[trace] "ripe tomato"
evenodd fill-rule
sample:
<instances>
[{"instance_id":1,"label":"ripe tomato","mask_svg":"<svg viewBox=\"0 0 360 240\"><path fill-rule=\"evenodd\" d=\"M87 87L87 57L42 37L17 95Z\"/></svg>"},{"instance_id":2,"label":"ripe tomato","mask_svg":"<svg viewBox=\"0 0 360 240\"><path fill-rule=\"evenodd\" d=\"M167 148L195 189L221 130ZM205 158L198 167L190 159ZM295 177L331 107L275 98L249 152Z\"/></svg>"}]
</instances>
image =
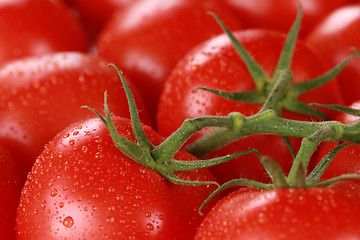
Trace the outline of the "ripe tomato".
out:
<instances>
[{"instance_id":1,"label":"ripe tomato","mask_svg":"<svg viewBox=\"0 0 360 240\"><path fill-rule=\"evenodd\" d=\"M207 1L199 0L192 1L184 0L145 0L138 2L115 14L105 27L98 39L97 46L98 54L116 65L126 73L135 83L143 95L150 110L155 115L158 99L163 83L176 63L190 48L214 35L223 32L215 20L208 13L208 11L215 11L231 29L239 29L241 26L237 18L221 7Z\"/></svg>"},{"instance_id":2,"label":"ripe tomato","mask_svg":"<svg viewBox=\"0 0 360 240\"><path fill-rule=\"evenodd\" d=\"M40 156L29 174L21 195L17 219L17 239L122 239L192 239L202 218L198 213L198 209L202 202L215 189L208 186L184 186L173 184L154 171L131 160L120 152L115 146L106 127L100 120L96 118L86 120L71 126L60 133L48 144ZM113 120L120 135L135 142L131 127L131 122L127 119L114 117ZM213 177L208 170L199 170L177 175L183 179L212 181ZM149 127L144 126L145 133L153 144L158 145L162 138ZM180 150L174 158L194 160L192 156Z\"/></svg>"},{"instance_id":3,"label":"ripe tomato","mask_svg":"<svg viewBox=\"0 0 360 240\"><path fill-rule=\"evenodd\" d=\"M315 48L327 59L328 59L331 65L335 65L342 61L347 57L354 53L351 49L352 47L360 49L360 4L352 4L338 9L330 14L324 19L310 32L306 38L306 42ZM360 59L353 59L338 76L339 86L343 94L345 102L348 105L359 99L358 89L360 89Z\"/></svg>"},{"instance_id":4,"label":"ripe tomato","mask_svg":"<svg viewBox=\"0 0 360 240\"><path fill-rule=\"evenodd\" d=\"M327 179L349 173L360 174L360 147L357 143L356 145L349 146L343 149L337 153L335 157L325 171L322 177L323 179ZM323 142L320 147L318 155L314 164L318 164L325 155L330 151L335 148L338 143L336 142ZM340 113L336 119L336 120L347 124L354 123L360 119L360 117L344 113ZM360 110L360 100L348 106L351 108Z\"/></svg>"},{"instance_id":5,"label":"ripe tomato","mask_svg":"<svg viewBox=\"0 0 360 240\"><path fill-rule=\"evenodd\" d=\"M57 133L72 122L92 116L92 112L79 108L84 105L91 105L100 112L103 108L104 91L108 90L111 107L116 114L123 116L129 116L127 101L119 77L115 71L107 66L106 62L102 59L85 54L72 52L57 53L15 61L3 66L0 70L0 112L3 116L0 120L0 140L12 154L16 160L23 177L29 171L37 156L42 151L45 144ZM135 94L140 110L140 115L145 122L149 122L146 110L143 106L141 97Z\"/></svg>"},{"instance_id":6,"label":"ripe tomato","mask_svg":"<svg viewBox=\"0 0 360 240\"><path fill-rule=\"evenodd\" d=\"M75 16L61 1L35 0L15 0L13 1L2 1L0 4L0 65L10 61L24 57L44 54L46 53L64 51L80 51L87 52L89 44L85 33L79 21Z\"/></svg>"},{"instance_id":7,"label":"ripe tomato","mask_svg":"<svg viewBox=\"0 0 360 240\"><path fill-rule=\"evenodd\" d=\"M349 0L328 1L326 0L250 0L252 1L244 0L218 0L227 5L235 11L240 19L244 24L245 27L250 28L265 28L277 30L284 32L288 32L292 23L295 19L299 7L299 3L302 4L303 10L303 20L301 26L300 35L303 36L318 22L332 11L350 2Z\"/></svg>"},{"instance_id":8,"label":"ripe tomato","mask_svg":"<svg viewBox=\"0 0 360 240\"><path fill-rule=\"evenodd\" d=\"M140 1L138 0L94 0L90 1L84 0L68 0L72 5L76 9L85 25L94 37L98 34L106 23L117 10L128 7L129 4L134 4L132 3Z\"/></svg>"},{"instance_id":9,"label":"ripe tomato","mask_svg":"<svg viewBox=\"0 0 360 240\"><path fill-rule=\"evenodd\" d=\"M166 82L161 96L157 118L158 130L160 134L167 136L177 129L185 119L207 115L216 115L225 116L231 112L238 111L245 115L255 114L260 108L258 105L228 101L211 93L199 90L192 92L195 87L206 87L212 89L234 92L246 91L255 89L255 85L243 62L235 50L227 36L223 34L200 45L187 54L178 64ZM243 30L234 33L236 37L259 64L270 77L276 65L286 37L282 33L266 30ZM277 136L261 135L255 135L233 143L211 155L212 157L237 152L254 148L260 149L260 154L270 156L282 166L285 172L289 169L291 162L291 155L281 138ZM254 155L246 155L237 159L214 167L213 169L215 176L220 183L236 178L243 177L263 181L270 180L263 169L258 158ZM315 52L300 40L296 45L291 67L294 75L294 82L305 81L323 74L328 68L325 61ZM341 103L342 100L335 80L325 85L300 96L303 101L308 103L315 102ZM311 118L284 112L284 116L302 120ZM298 141L293 147L298 147Z\"/></svg>"},{"instance_id":10,"label":"ripe tomato","mask_svg":"<svg viewBox=\"0 0 360 240\"><path fill-rule=\"evenodd\" d=\"M7 240L11 240L15 239L15 222L16 212L19 200L22 185L21 184L18 170L15 164L14 160L8 151L0 144L0 191L2 195L0 209L1 218L0 221L0 231L1 239Z\"/></svg>"},{"instance_id":11,"label":"ripe tomato","mask_svg":"<svg viewBox=\"0 0 360 240\"><path fill-rule=\"evenodd\" d=\"M271 190L255 191L245 193L238 191L233 192L218 202L204 219L199 228L195 240L231 240L235 239L239 240L246 239L291 239L295 240L312 239L360 239L360 231L358 224L360 217L360 191L359 183L353 182L345 181L326 188L287 188Z\"/></svg>"}]
</instances>

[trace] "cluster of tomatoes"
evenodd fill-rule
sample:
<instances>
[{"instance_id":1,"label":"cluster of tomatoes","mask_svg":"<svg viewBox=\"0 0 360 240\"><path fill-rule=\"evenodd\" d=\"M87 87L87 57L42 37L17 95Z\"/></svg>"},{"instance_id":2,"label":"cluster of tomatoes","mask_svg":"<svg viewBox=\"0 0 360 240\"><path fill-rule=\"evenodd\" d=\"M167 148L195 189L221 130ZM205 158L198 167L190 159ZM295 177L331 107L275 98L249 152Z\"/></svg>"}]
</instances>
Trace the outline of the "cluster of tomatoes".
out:
<instances>
[{"instance_id":1,"label":"cluster of tomatoes","mask_svg":"<svg viewBox=\"0 0 360 240\"><path fill-rule=\"evenodd\" d=\"M303 14L300 30L290 68L294 76L293 82L303 82L320 76L355 52L350 48L360 49L360 2L354 0L93 0L15 0L0 2L0 190L2 194L0 210L0 233L2 239L236 239L340 239L360 239L359 216L360 185L355 181L343 181L324 188L282 189L266 191L250 188L242 188L227 195L212 208L217 200L209 203L200 216L198 209L206 198L215 190L215 185L187 186L173 184L156 172L133 161L116 147L104 123L92 112L81 107L87 104L102 115L104 106L104 92L107 91L109 108L118 134L135 143L127 98L118 74L107 64L112 63L122 71L135 99L144 131L152 144L156 146L180 127L185 119L206 116L224 116L236 111L250 117L262 107L258 104L231 101L210 92L192 89L200 87L230 92L250 91L256 89L256 83L230 40L209 12L215 13L233 33L235 37L267 74L271 76L278 62L287 34L295 18L301 2ZM304 103L343 104L360 110L360 60L353 58L335 80L299 96ZM189 180L216 181L221 184L240 177L267 183L271 181L256 154L249 154L210 168L179 173L178 178ZM206 158L217 157L257 148L260 154L274 159L286 173L291 169L293 157L285 141L279 136L258 134L239 140L209 154ZM360 146L353 145L339 152L322 177L327 179L346 173L360 173ZM348 123L355 123L360 117L325 110L328 119ZM322 144L312 159L312 167L335 146L336 142L327 142ZM306 121L322 121L315 117L283 110L283 117ZM190 162L198 158L180 149L174 158ZM190 137L187 145L210 130L203 130ZM293 149L298 150L302 139L290 138Z\"/></svg>"}]
</instances>

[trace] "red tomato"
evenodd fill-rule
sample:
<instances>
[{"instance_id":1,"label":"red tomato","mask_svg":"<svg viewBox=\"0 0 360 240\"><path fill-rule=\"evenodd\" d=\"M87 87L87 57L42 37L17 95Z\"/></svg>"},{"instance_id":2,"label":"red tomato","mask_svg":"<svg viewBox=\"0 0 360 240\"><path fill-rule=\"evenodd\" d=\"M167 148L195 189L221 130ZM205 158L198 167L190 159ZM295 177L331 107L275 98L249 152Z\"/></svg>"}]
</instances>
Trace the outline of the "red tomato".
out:
<instances>
[{"instance_id":1,"label":"red tomato","mask_svg":"<svg viewBox=\"0 0 360 240\"><path fill-rule=\"evenodd\" d=\"M236 191L219 201L202 222L196 235L195 240L223 240L274 239L291 239L295 240L312 239L360 239L360 229L358 226L360 219L360 189L358 183L345 181L326 188L299 188L297 189L287 188L264 191L256 191L245 193L240 191Z\"/></svg>"},{"instance_id":2,"label":"red tomato","mask_svg":"<svg viewBox=\"0 0 360 240\"><path fill-rule=\"evenodd\" d=\"M0 222L0 231L1 239L6 240L11 240L15 239L15 226L16 210L18 205L21 189L21 184L19 175L18 170L15 164L14 160L8 151L0 144L0 191L2 195L0 209L0 213L1 217Z\"/></svg>"},{"instance_id":3,"label":"red tomato","mask_svg":"<svg viewBox=\"0 0 360 240\"><path fill-rule=\"evenodd\" d=\"M79 51L88 52L88 41L85 33L79 21L71 11L60 1L36 0L15 0L13 1L3 1L0 4L0 65L10 61L24 57L44 54L46 53L64 51Z\"/></svg>"},{"instance_id":4,"label":"red tomato","mask_svg":"<svg viewBox=\"0 0 360 240\"><path fill-rule=\"evenodd\" d=\"M184 186L173 184L168 181L151 169L141 166L124 155L115 146L106 127L98 118L88 120L75 124L58 134L46 147L35 163L22 192L17 219L17 239L137 239L192 239L202 218L198 213L198 209L202 202L215 188L207 186ZM120 135L135 142L131 127L131 123L128 119L114 118L114 122ZM200 170L177 175L184 179L212 181L213 177L208 170ZM159 144L162 138L150 128L145 126L144 130L152 144ZM180 150L174 158L194 160L192 156Z\"/></svg>"},{"instance_id":5,"label":"red tomato","mask_svg":"<svg viewBox=\"0 0 360 240\"><path fill-rule=\"evenodd\" d=\"M360 146L356 144L356 145L349 146L343 149L337 153L335 157L325 171L322 177L323 179L327 179L341 175L351 173L360 174ZM325 142L320 145L319 152L315 164L318 164L325 155L330 151L335 148L338 143L336 142ZM340 113L336 120L347 124L354 123L360 119L360 117L344 113ZM360 110L360 100L348 106L351 108Z\"/></svg>"},{"instance_id":6,"label":"red tomato","mask_svg":"<svg viewBox=\"0 0 360 240\"><path fill-rule=\"evenodd\" d=\"M84 23L89 30L92 35L95 36L98 34L106 23L117 10L125 8L129 5L139 1L140 0L94 0L90 1L86 0L67 0L75 7Z\"/></svg>"},{"instance_id":7,"label":"red tomato","mask_svg":"<svg viewBox=\"0 0 360 240\"><path fill-rule=\"evenodd\" d=\"M128 8L115 14L113 18L109 21L100 35L97 44L98 54L115 64L127 74L135 83L145 98L150 110L155 114L158 100L163 83L176 63L190 48L214 35L223 32L219 26L208 11L215 11L231 29L239 29L241 26L238 20L226 10L220 6L201 0L190 1L178 0L144 0L132 5Z\"/></svg>"},{"instance_id":8,"label":"red tomato","mask_svg":"<svg viewBox=\"0 0 360 240\"><path fill-rule=\"evenodd\" d=\"M355 52L351 50L352 47L360 49L360 4L353 4L340 8L333 12L324 19L310 32L306 38L307 43L311 45L315 48L327 59L328 59L331 65L336 65ZM360 59L353 59L340 74L338 77L339 85L344 97L345 103L348 105L355 101L360 99L358 94L360 87Z\"/></svg>"},{"instance_id":9,"label":"red tomato","mask_svg":"<svg viewBox=\"0 0 360 240\"><path fill-rule=\"evenodd\" d=\"M303 19L300 32L302 36L310 30L318 22L333 10L350 2L349 0L339 0L335 1L321 0L250 0L252 1L244 0L219 0L219 2L226 4L236 12L239 18L247 28L267 28L287 32L290 28L295 18L299 8L299 3L302 4L303 10Z\"/></svg>"},{"instance_id":10,"label":"red tomato","mask_svg":"<svg viewBox=\"0 0 360 240\"><path fill-rule=\"evenodd\" d=\"M185 119L207 115L226 115L231 112L238 111L245 115L255 114L261 107L257 105L229 101L208 92L198 90L192 93L194 87L206 87L225 91L238 92L256 89L255 85L243 62L235 50L227 36L223 34L199 45L184 57L178 64L166 82L161 96L157 118L158 130L160 134L167 136L177 129ZM285 40L285 34L266 30L246 30L235 32L235 36L262 67L270 77L276 65ZM260 154L270 156L282 166L285 172L290 168L291 154L279 136L255 135L233 143L211 155L213 157L255 148L260 149ZM258 158L254 155L245 155L235 160L213 167L214 175L220 183L236 178L243 177L263 181L269 181L269 178L263 169ZM291 69L294 75L294 82L305 81L323 74L328 68L325 61L315 52L302 42L298 40L292 62ZM335 80L322 87L299 96L305 102L341 103L342 99L339 93L336 81ZM303 120L312 118L284 112L284 116ZM298 146L299 142L294 147Z\"/></svg>"},{"instance_id":11,"label":"red tomato","mask_svg":"<svg viewBox=\"0 0 360 240\"><path fill-rule=\"evenodd\" d=\"M70 52L66 53L57 53L15 61L4 66L0 70L0 112L3 116L0 120L0 140L13 155L19 166L20 171L24 177L31 167L37 156L43 149L44 145L66 126L73 122L94 115L88 110L79 108L84 105L90 105L99 111L103 111L104 91L109 90L109 102L114 113L123 116L129 116L127 100L119 77L114 69L109 68L104 60L85 54ZM135 94L140 110L141 117L145 122L149 122L146 111L143 107L140 96Z\"/></svg>"}]
</instances>

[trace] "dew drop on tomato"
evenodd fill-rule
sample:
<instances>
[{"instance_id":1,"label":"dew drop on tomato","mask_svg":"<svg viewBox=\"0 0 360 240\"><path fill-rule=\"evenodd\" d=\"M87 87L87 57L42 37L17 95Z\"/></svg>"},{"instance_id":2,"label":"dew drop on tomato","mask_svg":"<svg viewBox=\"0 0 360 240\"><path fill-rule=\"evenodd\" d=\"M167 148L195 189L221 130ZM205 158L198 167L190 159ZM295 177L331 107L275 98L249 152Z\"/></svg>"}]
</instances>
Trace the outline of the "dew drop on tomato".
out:
<instances>
[{"instance_id":1,"label":"dew drop on tomato","mask_svg":"<svg viewBox=\"0 0 360 240\"><path fill-rule=\"evenodd\" d=\"M51 190L50 195L51 197L55 197L58 193L58 190L55 188Z\"/></svg>"},{"instance_id":2,"label":"dew drop on tomato","mask_svg":"<svg viewBox=\"0 0 360 240\"><path fill-rule=\"evenodd\" d=\"M147 224L146 225L146 229L149 231L153 231L155 228L153 224L149 223Z\"/></svg>"},{"instance_id":3,"label":"dew drop on tomato","mask_svg":"<svg viewBox=\"0 0 360 240\"><path fill-rule=\"evenodd\" d=\"M72 217L71 216L67 216L63 221L63 225L67 228L71 228L74 224L74 221Z\"/></svg>"}]
</instances>

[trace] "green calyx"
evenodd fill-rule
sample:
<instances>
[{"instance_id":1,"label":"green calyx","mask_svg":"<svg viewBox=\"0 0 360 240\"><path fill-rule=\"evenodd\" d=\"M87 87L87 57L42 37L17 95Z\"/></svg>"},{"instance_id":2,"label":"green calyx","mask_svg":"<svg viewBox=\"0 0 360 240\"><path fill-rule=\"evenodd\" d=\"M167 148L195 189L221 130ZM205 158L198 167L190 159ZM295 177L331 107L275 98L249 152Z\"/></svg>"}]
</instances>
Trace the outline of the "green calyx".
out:
<instances>
[{"instance_id":1,"label":"green calyx","mask_svg":"<svg viewBox=\"0 0 360 240\"><path fill-rule=\"evenodd\" d=\"M287 69L289 71L301 22L302 8L300 5L297 17L288 34L282 51L275 69L272 76L268 76L262 68L252 57L241 44L227 28L219 18L215 14L211 13L216 20L230 39L237 52L244 62L256 86L256 90L240 92L228 92L200 87L195 89L205 90L212 93L229 100L257 104L264 104L270 91L273 87L274 82L280 72ZM346 65L351 59L359 55L359 53L355 50L356 53L323 75L313 79L309 79L308 81L296 83L291 83L286 93L279 102L279 112L283 109L302 114L314 116L320 119L327 120L326 116L319 110L299 100L298 97L302 94L324 85L333 79Z\"/></svg>"},{"instance_id":2,"label":"green calyx","mask_svg":"<svg viewBox=\"0 0 360 240\"><path fill-rule=\"evenodd\" d=\"M360 179L360 174L345 174L329 179L322 181L320 179L326 169L339 151L347 147L358 143L348 143L344 144L340 142L334 149L324 156L318 165L307 175L305 164L301 161L297 164L294 165L287 177L276 161L266 156L261 156L257 154L262 165L272 180L272 183L263 183L243 178L231 180L215 190L203 203L199 209L200 214L205 205L215 196L226 189L236 186L245 186L259 189L268 190L282 188L302 188L321 187L325 187L340 181L347 179Z\"/></svg>"},{"instance_id":3,"label":"green calyx","mask_svg":"<svg viewBox=\"0 0 360 240\"><path fill-rule=\"evenodd\" d=\"M183 180L174 173L207 168L225 162L242 155L257 151L256 149L250 150L244 152L206 160L184 161L186 160L175 160L174 157L176 153L190 136L195 132L208 125L213 127L212 120L206 117L190 120L184 122L183 128L189 128L189 134L178 134L168 138L158 146L154 146L147 137L141 125L136 104L130 89L127 84L120 70L114 64L109 65L114 67L118 73L122 82L128 100L133 132L137 143L135 143L121 136L117 131L111 117L107 102L107 93L104 94L104 106L105 118L93 109L87 106L83 107L90 109L98 116L108 129L115 145L120 151L131 159L140 164L154 170L173 183L183 185L205 185L212 184L219 185L215 182ZM224 119L224 121L220 121L222 126L230 123L228 119ZM200 126L198 130L195 127Z\"/></svg>"}]
</instances>

